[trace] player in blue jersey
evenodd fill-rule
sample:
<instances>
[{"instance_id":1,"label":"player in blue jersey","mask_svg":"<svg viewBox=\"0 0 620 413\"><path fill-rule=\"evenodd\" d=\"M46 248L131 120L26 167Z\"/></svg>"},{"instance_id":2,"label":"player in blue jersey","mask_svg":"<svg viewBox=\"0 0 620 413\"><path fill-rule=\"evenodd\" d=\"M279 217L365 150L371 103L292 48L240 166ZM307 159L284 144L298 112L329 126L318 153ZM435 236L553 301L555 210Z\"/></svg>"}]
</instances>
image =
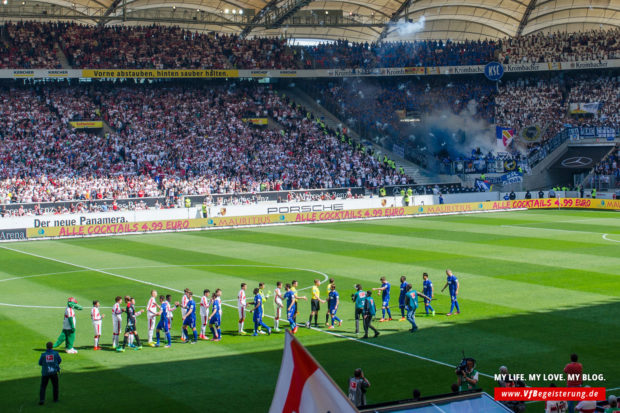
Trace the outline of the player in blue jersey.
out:
<instances>
[{"instance_id":1,"label":"player in blue jersey","mask_svg":"<svg viewBox=\"0 0 620 413\"><path fill-rule=\"evenodd\" d=\"M196 318L196 305L193 299L193 293L190 291L187 292L188 300L186 306L186 312L183 318L183 328L185 336L189 338L187 328L188 326L192 329L193 333L193 340L190 342L194 345L197 341Z\"/></svg>"},{"instance_id":2,"label":"player in blue jersey","mask_svg":"<svg viewBox=\"0 0 620 413\"><path fill-rule=\"evenodd\" d=\"M425 271L423 274L423 294L431 299L424 299L425 309L426 315L429 316L429 310L431 315L435 317L435 311L431 305L431 301L434 295L434 287L432 282L429 278L428 274Z\"/></svg>"},{"instance_id":3,"label":"player in blue jersey","mask_svg":"<svg viewBox=\"0 0 620 413\"><path fill-rule=\"evenodd\" d=\"M334 321L338 321L340 327L342 324L342 319L338 318L336 314L339 306L339 295L337 291L336 292L336 287L332 279L332 283L330 285L330 291L328 295L328 303L329 313L331 316L331 324L327 329L334 329Z\"/></svg>"},{"instance_id":4,"label":"player in blue jersey","mask_svg":"<svg viewBox=\"0 0 620 413\"><path fill-rule=\"evenodd\" d=\"M272 330L262 321L263 313L263 297L259 288L255 288L253 291L254 297L254 303L255 307L249 311L253 312L254 330L252 336L258 336L258 331L259 325L267 330L267 334L270 335Z\"/></svg>"},{"instance_id":5,"label":"player in blue jersey","mask_svg":"<svg viewBox=\"0 0 620 413\"><path fill-rule=\"evenodd\" d=\"M401 313L401 317L399 321L405 321L406 319L405 313L406 305L406 295L407 289L406 291L407 286L406 277L401 275L400 280L400 287L399 302L399 306Z\"/></svg>"},{"instance_id":6,"label":"player in blue jersey","mask_svg":"<svg viewBox=\"0 0 620 413\"><path fill-rule=\"evenodd\" d=\"M459 288L459 282L457 277L453 275L452 271L448 268L446 271L447 276L447 280L445 286L441 289L442 293L446 287L449 287L449 291L451 300L451 305L450 312L445 315L449 316L453 315L454 308L456 308L456 313L460 315L460 310L459 305L457 299Z\"/></svg>"},{"instance_id":7,"label":"player in blue jersey","mask_svg":"<svg viewBox=\"0 0 620 413\"><path fill-rule=\"evenodd\" d=\"M297 332L298 328L295 321L295 317L297 309L296 298L296 293L291 288L291 284L286 283L285 288L285 292L283 297L286 302L286 309L287 319L290 325L291 330L290 330L293 335Z\"/></svg>"},{"instance_id":8,"label":"player in blue jersey","mask_svg":"<svg viewBox=\"0 0 620 413\"><path fill-rule=\"evenodd\" d=\"M213 335L212 341L221 341L221 316L222 312L221 295L221 289L217 289L213 294L212 307L212 313L210 317L209 323L210 329Z\"/></svg>"},{"instance_id":9,"label":"player in blue jersey","mask_svg":"<svg viewBox=\"0 0 620 413\"><path fill-rule=\"evenodd\" d=\"M160 346L160 331L164 331L167 340L167 344L165 348L171 348L171 340L169 319L168 312L170 311L169 304L165 299L164 295L160 295L159 299L160 303L160 310L157 314L160 318L156 328L156 342L155 346L158 347Z\"/></svg>"},{"instance_id":10,"label":"player in blue jersey","mask_svg":"<svg viewBox=\"0 0 620 413\"><path fill-rule=\"evenodd\" d=\"M385 276L380 278L381 283L381 287L373 288L373 290L377 290L382 292L382 317L379 322L389 321L393 321L392 320L391 312L389 308L390 293L391 285L386 280ZM386 310L388 317L386 320Z\"/></svg>"},{"instance_id":11,"label":"player in blue jersey","mask_svg":"<svg viewBox=\"0 0 620 413\"><path fill-rule=\"evenodd\" d=\"M414 332L418 330L418 328L415 322L415 312L418 306L418 297L431 300L430 298L423 294L419 293L415 290L412 289L412 285L408 283L406 296L407 314L407 320L411 323L412 327L409 331Z\"/></svg>"}]
</instances>

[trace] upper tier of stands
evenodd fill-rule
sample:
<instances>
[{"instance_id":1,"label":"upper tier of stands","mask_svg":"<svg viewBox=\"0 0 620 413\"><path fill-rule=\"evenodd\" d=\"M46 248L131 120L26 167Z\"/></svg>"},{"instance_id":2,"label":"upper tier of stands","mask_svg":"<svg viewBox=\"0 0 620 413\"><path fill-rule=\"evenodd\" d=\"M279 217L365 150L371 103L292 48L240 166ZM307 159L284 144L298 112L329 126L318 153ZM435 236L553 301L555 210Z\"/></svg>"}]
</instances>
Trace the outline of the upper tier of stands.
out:
<instances>
[{"instance_id":1,"label":"upper tier of stands","mask_svg":"<svg viewBox=\"0 0 620 413\"><path fill-rule=\"evenodd\" d=\"M87 26L70 23L17 22L3 24L0 45L0 68L60 68L60 60L55 51L56 45L62 49L73 68L110 68L154 69L193 68L212 69L235 68L247 69L358 68L477 65L495 61L510 63L595 60L620 58L620 28L582 33L535 34L530 36L489 41L423 41L388 43L352 43L344 41L305 47L290 47L282 38L266 38L244 39L237 36L212 33L197 33L175 27L161 26L127 27L116 26L108 27Z\"/></svg>"}]
</instances>

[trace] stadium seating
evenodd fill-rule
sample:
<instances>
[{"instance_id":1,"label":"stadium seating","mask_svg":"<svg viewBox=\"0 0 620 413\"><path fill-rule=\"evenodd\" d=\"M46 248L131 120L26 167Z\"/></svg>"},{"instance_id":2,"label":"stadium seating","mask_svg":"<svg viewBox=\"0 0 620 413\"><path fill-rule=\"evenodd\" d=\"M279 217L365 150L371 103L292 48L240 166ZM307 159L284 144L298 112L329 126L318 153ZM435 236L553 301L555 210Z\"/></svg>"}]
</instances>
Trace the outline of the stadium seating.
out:
<instances>
[{"instance_id":1,"label":"stadium seating","mask_svg":"<svg viewBox=\"0 0 620 413\"><path fill-rule=\"evenodd\" d=\"M352 43L344 40L305 47L287 46L286 40L279 38L266 38L242 39L235 35L193 32L176 27L151 25L130 27L109 26L89 26L72 23L52 23L26 22L17 24L5 23L6 35L0 46L1 64L3 68L59 68L60 64L54 48L57 43L74 68L151 68L159 69L184 68L300 69L365 68L480 65L499 60L504 63L523 63L561 61L566 62L620 58L620 29L602 30L573 34L559 33L480 41L429 41L366 43Z\"/></svg>"},{"instance_id":2,"label":"stadium seating","mask_svg":"<svg viewBox=\"0 0 620 413\"><path fill-rule=\"evenodd\" d=\"M289 104L287 99L264 87L232 85L217 88L211 85L186 87L164 83L150 86L136 85L101 87L95 96L101 103L102 114L115 131L105 135L73 130L66 122L76 117L94 117L96 106L84 87L51 88L39 91L33 88L5 87L2 91L2 107L0 111L0 197L3 201L20 202L136 197L168 194L171 188L175 194L212 194L307 188L327 188L389 185L401 182L401 176L391 168L387 168L360 148L355 148L307 116L304 111ZM272 128L257 128L244 121L244 117L271 117Z\"/></svg>"},{"instance_id":3,"label":"stadium seating","mask_svg":"<svg viewBox=\"0 0 620 413\"><path fill-rule=\"evenodd\" d=\"M435 136L431 141L441 140L433 125L442 124L441 119L452 114L458 114L461 120L468 120L470 126L477 126L479 122L488 122L487 130L492 132L492 124L512 128L517 136L528 126L538 126L541 131L540 142L526 145L526 149L531 150L569 126L599 126L620 127L619 78L613 73L589 73L585 74L565 74L553 76L530 76L524 79L512 77L502 82L497 89L493 83L477 78L450 79L440 78L427 78L404 81L400 79L356 79L334 80L304 84L304 89L361 135L390 149L395 145L403 147L407 158L419 164L428 163L428 156L424 154L430 140L420 134ZM601 102L599 116L576 116L569 112L570 103ZM448 154L438 148L435 153L440 154L438 168L445 160L466 160L471 158L467 152ZM426 119L431 128L421 128L412 123L400 121L403 115L420 119Z\"/></svg>"}]
</instances>

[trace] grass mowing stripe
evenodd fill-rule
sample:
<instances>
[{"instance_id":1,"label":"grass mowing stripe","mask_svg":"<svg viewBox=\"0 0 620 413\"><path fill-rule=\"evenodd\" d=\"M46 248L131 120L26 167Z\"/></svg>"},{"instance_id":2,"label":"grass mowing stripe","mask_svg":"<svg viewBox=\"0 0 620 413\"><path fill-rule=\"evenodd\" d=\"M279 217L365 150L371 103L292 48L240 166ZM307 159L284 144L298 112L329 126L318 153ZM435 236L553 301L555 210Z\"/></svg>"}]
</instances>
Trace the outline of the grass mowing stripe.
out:
<instances>
[{"instance_id":1,"label":"grass mowing stripe","mask_svg":"<svg viewBox=\"0 0 620 413\"><path fill-rule=\"evenodd\" d=\"M429 258L425 259L412 260L413 265L426 261L432 261L434 257L440 257L444 262L449 256L455 260L464 258L468 259L477 258L493 265L494 268L503 268L507 262L521 264L509 266L516 271L525 264L532 266L536 269L558 270L556 268L577 269L588 271L601 266L600 257L568 251L564 252L555 252L551 261L548 251L498 245L489 250L473 244L475 237L470 243L447 240L435 240L413 235L407 237L388 234L377 234L371 238L363 238L353 235L347 235L348 231L339 231L339 224L332 227L313 227L304 232L304 236L294 236L287 234L269 234L271 238L265 238L260 231L254 230L254 237L243 237L245 242L274 244L286 248L311 249L320 252L324 252L327 238L331 243L340 243L345 244L346 251L356 252L355 256L374 259L374 257L359 252L364 252L378 248L384 252L383 260L388 262L392 255L385 252L394 249L389 247L397 247L411 254L418 254ZM605 262L609 269L606 273L612 272L620 268L620 258L607 256ZM402 247L415 241L420 241L415 243L415 249ZM308 240L314 240L321 245L317 247ZM352 255L344 252L345 257Z\"/></svg>"},{"instance_id":2,"label":"grass mowing stripe","mask_svg":"<svg viewBox=\"0 0 620 413\"><path fill-rule=\"evenodd\" d=\"M39 258L53 261L64 264L82 268L86 270L97 272L112 276L121 278L143 284L150 285L176 292L181 293L184 291L171 288L166 286L113 273L103 270L92 268L78 264L71 263L66 261L40 255L11 248L4 246L0 246L1 248L20 253L33 256ZM452 368L454 368L454 365L417 355L400 350L383 346L368 342L363 341L352 337L348 337L335 333L330 332L323 330L312 328L313 330L338 337L344 338L363 344L404 355L420 359L425 361ZM478 373L481 375L487 377L492 378L493 376L480 372ZM237 307L224 302L223 305L230 307L235 308ZM273 316L265 315L270 318L274 318Z\"/></svg>"},{"instance_id":3,"label":"grass mowing stripe","mask_svg":"<svg viewBox=\"0 0 620 413\"><path fill-rule=\"evenodd\" d=\"M180 293L183 293L183 291L170 288L162 285L125 276L119 274L115 274L107 271L93 268L86 266L80 265L57 259L44 256L30 252L23 251L15 249L0 245L0 248L32 256L39 258L48 260L72 266L82 268L85 270L102 273L108 275L124 279L135 282L149 285Z\"/></svg>"}]
</instances>

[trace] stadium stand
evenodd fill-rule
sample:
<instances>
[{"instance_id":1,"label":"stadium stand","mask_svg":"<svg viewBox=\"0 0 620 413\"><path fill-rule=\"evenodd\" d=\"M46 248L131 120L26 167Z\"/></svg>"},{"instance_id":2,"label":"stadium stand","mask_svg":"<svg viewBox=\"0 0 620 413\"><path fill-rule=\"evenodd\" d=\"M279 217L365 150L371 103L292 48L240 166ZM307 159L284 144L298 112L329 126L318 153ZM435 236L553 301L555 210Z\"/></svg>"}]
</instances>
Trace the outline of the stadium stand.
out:
<instances>
[{"instance_id":1,"label":"stadium stand","mask_svg":"<svg viewBox=\"0 0 620 413\"><path fill-rule=\"evenodd\" d=\"M2 26L3 38L0 42L0 68L22 68L26 69L41 68L60 68L61 66L54 50L54 43L56 40L61 26L53 23L43 24L35 22L16 22L18 23L7 22Z\"/></svg>"},{"instance_id":2,"label":"stadium stand","mask_svg":"<svg viewBox=\"0 0 620 413\"><path fill-rule=\"evenodd\" d=\"M491 82L474 77L462 77L457 79L429 78L408 80L396 79L356 79L334 80L304 84L304 89L331 111L336 114L350 127L364 137L391 149L395 145L403 147L407 159L424 165L424 147L428 146L428 139L420 139L421 129L410 122L402 121L404 117L415 117L423 123L439 123L428 119L457 114L474 122L488 122L488 131L492 124L512 128L516 136L532 125L541 129L540 141L524 145L527 153L540 146L566 128L572 126L606 126L614 128L620 127L620 89L617 75L613 72L602 73L545 75L523 77L513 76L505 80L497 87ZM600 102L600 111L596 114L570 113L570 103L587 103ZM447 157L444 152L439 156L438 161L478 159L479 155L472 157L469 152L462 151ZM513 156L519 159L522 153L514 145ZM422 128L425 134L431 133L438 139L437 129L430 131ZM485 150L483 157L488 157Z\"/></svg>"},{"instance_id":3,"label":"stadium stand","mask_svg":"<svg viewBox=\"0 0 620 413\"><path fill-rule=\"evenodd\" d=\"M620 29L590 31L574 34L559 33L530 35L496 40L456 41L423 40L408 42L358 43L343 40L311 46L288 46L285 39L258 37L251 39L243 39L237 35L214 33L198 33L172 26L89 26L72 23L57 23L21 22L16 24L7 23L2 27L6 33L0 52L3 68L60 68L60 63L53 47L58 43L74 68L118 68L147 69L197 68L292 69L305 68L310 69L412 67L479 65L498 60L504 63L566 62L620 58Z\"/></svg>"},{"instance_id":4,"label":"stadium stand","mask_svg":"<svg viewBox=\"0 0 620 413\"><path fill-rule=\"evenodd\" d=\"M400 183L403 177L392 168L388 168L361 149L353 147L306 115L301 108L294 107L284 98L267 88L198 86L186 87L167 84L101 87L99 96L104 117L114 128L114 132L106 135L77 131L69 127L65 121L76 116L73 107L87 98L83 88L53 88L39 93L33 88L4 87L0 117L0 131L3 143L0 154L0 198L16 202L38 202L60 200L108 199L164 195L172 188L175 194L211 194L307 188L370 187ZM242 120L247 116L272 118L281 129L253 127ZM92 117L96 110L91 101L77 115Z\"/></svg>"}]
</instances>

